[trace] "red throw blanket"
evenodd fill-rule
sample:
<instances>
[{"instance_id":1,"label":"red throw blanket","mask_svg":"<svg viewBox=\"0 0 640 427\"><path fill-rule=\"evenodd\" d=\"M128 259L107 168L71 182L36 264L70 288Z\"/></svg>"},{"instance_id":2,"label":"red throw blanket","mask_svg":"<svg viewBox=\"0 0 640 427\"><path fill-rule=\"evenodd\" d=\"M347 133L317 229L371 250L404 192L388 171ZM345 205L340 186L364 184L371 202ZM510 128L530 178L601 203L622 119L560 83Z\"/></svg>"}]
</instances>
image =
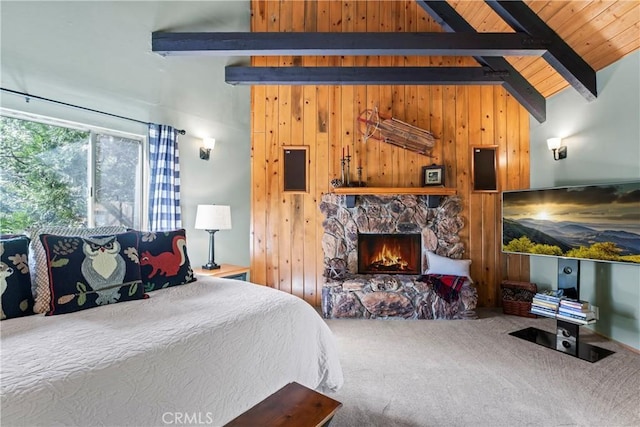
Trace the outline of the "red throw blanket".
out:
<instances>
[{"instance_id":1,"label":"red throw blanket","mask_svg":"<svg viewBox=\"0 0 640 427\"><path fill-rule=\"evenodd\" d=\"M428 275L421 275L417 280L431 285L437 294L447 302L450 303L458 299L460 290L467 278L462 276L448 275L426 274Z\"/></svg>"}]
</instances>

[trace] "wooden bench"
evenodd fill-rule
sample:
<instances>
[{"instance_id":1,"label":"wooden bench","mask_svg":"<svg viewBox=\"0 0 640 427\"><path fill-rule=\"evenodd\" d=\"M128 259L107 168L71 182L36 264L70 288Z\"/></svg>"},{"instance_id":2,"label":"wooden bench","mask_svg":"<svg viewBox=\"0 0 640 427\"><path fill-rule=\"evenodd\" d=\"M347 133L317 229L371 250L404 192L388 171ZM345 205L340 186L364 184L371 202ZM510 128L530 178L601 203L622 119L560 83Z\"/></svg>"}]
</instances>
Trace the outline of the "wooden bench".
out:
<instances>
[{"instance_id":1,"label":"wooden bench","mask_svg":"<svg viewBox=\"0 0 640 427\"><path fill-rule=\"evenodd\" d=\"M292 382L282 388L225 425L225 427L307 427L328 426L335 413L343 404L322 394L296 383Z\"/></svg>"}]
</instances>

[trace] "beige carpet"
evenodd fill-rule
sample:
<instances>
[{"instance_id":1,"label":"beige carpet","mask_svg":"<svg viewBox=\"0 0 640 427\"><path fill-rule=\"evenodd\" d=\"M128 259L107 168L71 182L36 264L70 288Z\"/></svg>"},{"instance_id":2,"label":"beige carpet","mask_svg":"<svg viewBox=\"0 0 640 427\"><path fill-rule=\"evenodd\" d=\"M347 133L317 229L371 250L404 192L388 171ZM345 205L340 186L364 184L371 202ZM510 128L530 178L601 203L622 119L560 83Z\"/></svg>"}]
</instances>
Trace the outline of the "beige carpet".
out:
<instances>
[{"instance_id":1,"label":"beige carpet","mask_svg":"<svg viewBox=\"0 0 640 427\"><path fill-rule=\"evenodd\" d=\"M344 388L330 396L344 403L332 422L331 427L364 426L492 426L640 426L640 355L581 328L581 340L617 352L603 360L592 363L510 336L509 332L532 326L555 332L555 321L551 319L531 319L505 315L495 310L480 310L478 320L439 321L429 320L374 320L344 319L326 320L337 337L345 379Z\"/></svg>"}]
</instances>

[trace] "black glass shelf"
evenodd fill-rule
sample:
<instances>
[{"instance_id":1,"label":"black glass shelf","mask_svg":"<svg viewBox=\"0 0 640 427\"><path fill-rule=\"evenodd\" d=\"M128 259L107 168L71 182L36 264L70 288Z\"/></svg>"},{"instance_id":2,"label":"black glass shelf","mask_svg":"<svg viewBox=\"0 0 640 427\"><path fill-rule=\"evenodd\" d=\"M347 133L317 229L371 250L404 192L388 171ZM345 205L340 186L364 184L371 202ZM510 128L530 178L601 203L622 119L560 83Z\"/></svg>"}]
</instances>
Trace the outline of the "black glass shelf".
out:
<instances>
[{"instance_id":1,"label":"black glass shelf","mask_svg":"<svg viewBox=\"0 0 640 427\"><path fill-rule=\"evenodd\" d=\"M592 363L600 360L616 352L579 341L579 336L576 331L568 330L573 328L562 327L565 322L558 321L558 330L557 334L532 327L527 328L509 333L511 335L554 350L577 357L581 359ZM567 325L578 326L580 325L566 323Z\"/></svg>"},{"instance_id":2,"label":"black glass shelf","mask_svg":"<svg viewBox=\"0 0 640 427\"><path fill-rule=\"evenodd\" d=\"M556 319L556 333L554 333L531 327L509 333L511 335L545 347L554 350L591 362L596 362L616 352L609 350L589 344L581 342L579 331L580 326L595 323L595 321L581 322L562 319L556 316L546 315L536 312L531 312L536 315ZM560 259L558 261L558 289L563 289L563 295L575 299L579 299L579 261L574 259Z\"/></svg>"}]
</instances>

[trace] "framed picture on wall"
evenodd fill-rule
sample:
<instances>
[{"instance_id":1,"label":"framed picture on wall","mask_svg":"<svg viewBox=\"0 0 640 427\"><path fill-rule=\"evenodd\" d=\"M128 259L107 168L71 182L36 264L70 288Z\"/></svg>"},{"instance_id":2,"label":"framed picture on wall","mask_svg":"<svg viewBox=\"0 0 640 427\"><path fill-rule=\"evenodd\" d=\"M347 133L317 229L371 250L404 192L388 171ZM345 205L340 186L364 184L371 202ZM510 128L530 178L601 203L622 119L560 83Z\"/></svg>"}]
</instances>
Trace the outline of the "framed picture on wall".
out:
<instances>
[{"instance_id":1,"label":"framed picture on wall","mask_svg":"<svg viewBox=\"0 0 640 427\"><path fill-rule=\"evenodd\" d=\"M436 165L435 164L428 166L424 166L422 169L422 182L423 186L444 186L444 181L445 173L443 165Z\"/></svg>"}]
</instances>

